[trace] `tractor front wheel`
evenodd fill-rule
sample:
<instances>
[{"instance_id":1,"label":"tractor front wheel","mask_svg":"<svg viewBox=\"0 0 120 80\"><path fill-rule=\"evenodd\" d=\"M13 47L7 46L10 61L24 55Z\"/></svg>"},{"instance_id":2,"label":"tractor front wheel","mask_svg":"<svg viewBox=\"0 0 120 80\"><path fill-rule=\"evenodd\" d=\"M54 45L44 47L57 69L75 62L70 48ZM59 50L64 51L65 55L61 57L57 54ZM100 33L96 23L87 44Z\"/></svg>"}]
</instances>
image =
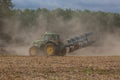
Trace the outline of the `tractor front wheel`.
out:
<instances>
[{"instance_id":1,"label":"tractor front wheel","mask_svg":"<svg viewBox=\"0 0 120 80\"><path fill-rule=\"evenodd\" d=\"M39 50L36 46L32 46L29 50L30 57L31 56L36 56L37 55Z\"/></svg>"}]
</instances>

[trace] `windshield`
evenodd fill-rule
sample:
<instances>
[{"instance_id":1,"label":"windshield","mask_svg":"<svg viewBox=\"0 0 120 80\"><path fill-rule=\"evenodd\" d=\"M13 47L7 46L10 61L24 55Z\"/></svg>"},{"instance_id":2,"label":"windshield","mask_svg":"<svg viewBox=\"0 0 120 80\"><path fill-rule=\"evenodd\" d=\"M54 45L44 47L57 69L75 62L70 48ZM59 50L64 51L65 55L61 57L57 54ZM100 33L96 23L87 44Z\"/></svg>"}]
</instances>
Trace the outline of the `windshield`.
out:
<instances>
[{"instance_id":1,"label":"windshield","mask_svg":"<svg viewBox=\"0 0 120 80\"><path fill-rule=\"evenodd\" d=\"M44 38L44 40L58 40L59 39L59 35L45 35Z\"/></svg>"}]
</instances>

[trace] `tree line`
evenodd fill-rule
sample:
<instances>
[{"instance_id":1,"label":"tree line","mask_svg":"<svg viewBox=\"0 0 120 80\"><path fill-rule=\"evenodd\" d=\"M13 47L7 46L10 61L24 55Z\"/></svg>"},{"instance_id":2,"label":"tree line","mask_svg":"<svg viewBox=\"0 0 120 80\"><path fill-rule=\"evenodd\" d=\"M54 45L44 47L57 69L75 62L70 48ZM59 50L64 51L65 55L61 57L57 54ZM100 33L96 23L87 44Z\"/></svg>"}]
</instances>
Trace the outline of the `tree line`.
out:
<instances>
[{"instance_id":1,"label":"tree line","mask_svg":"<svg viewBox=\"0 0 120 80\"><path fill-rule=\"evenodd\" d=\"M82 23L84 23L84 26L88 27L86 28L90 28L89 26L95 27L99 27L100 31L108 31L113 33L117 30L115 29L120 29L120 14L118 13L105 12L99 11L82 10L63 9L59 8L53 10L45 9L47 8L30 9L15 9L13 4L11 0L0 0L0 39L2 39L8 41L10 40L11 36L8 35L10 34L4 33L4 27L6 23L5 22L6 18L7 19L15 21L13 20L19 20L21 28L21 29L25 29L26 30L30 29L36 25L38 21L37 17L38 18L40 16L44 17L44 18L47 22L46 28L47 26L48 28L52 26L51 24L53 23L55 24L56 19L59 18L63 20L65 22L67 22L73 19L77 19Z\"/></svg>"}]
</instances>

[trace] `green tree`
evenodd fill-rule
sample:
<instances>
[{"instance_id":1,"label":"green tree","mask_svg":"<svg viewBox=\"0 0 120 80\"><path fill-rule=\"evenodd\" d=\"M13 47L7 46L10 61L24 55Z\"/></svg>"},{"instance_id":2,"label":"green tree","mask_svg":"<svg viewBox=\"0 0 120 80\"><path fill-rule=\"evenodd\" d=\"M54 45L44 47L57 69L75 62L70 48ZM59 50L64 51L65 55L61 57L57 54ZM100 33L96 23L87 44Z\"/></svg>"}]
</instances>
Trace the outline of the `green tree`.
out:
<instances>
[{"instance_id":1,"label":"green tree","mask_svg":"<svg viewBox=\"0 0 120 80\"><path fill-rule=\"evenodd\" d=\"M9 38L8 35L3 32L3 28L4 24L3 20L10 17L12 12L13 6L12 2L10 1L12 0L0 0L0 39L4 39Z\"/></svg>"},{"instance_id":2,"label":"green tree","mask_svg":"<svg viewBox=\"0 0 120 80\"><path fill-rule=\"evenodd\" d=\"M13 10L13 5L11 1L12 0L0 0L0 17L4 18L5 17L9 17L11 13L12 8Z\"/></svg>"},{"instance_id":3,"label":"green tree","mask_svg":"<svg viewBox=\"0 0 120 80\"><path fill-rule=\"evenodd\" d=\"M22 11L22 15L21 13L19 20L20 18L22 27L20 28L25 29L30 28L33 24L34 26L34 24L36 20L36 14L35 10L29 9L25 9Z\"/></svg>"}]
</instances>

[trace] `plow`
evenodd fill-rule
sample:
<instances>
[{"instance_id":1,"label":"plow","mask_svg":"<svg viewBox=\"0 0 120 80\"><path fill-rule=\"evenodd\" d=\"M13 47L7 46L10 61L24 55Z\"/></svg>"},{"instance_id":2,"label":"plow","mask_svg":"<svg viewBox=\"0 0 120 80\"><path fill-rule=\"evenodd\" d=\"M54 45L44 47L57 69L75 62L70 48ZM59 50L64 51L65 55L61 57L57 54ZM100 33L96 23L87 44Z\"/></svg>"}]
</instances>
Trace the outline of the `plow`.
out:
<instances>
[{"instance_id":1,"label":"plow","mask_svg":"<svg viewBox=\"0 0 120 80\"><path fill-rule=\"evenodd\" d=\"M61 39L59 34L55 33L50 33L46 32L42 38L42 39L35 41L33 43L32 47L30 47L29 52L30 56L34 56L39 55L42 53L43 55L52 56L64 56L67 54L65 53L70 53L77 50L90 45L95 42L89 39L89 35L90 37L93 33L92 32L86 33L83 34L69 39L68 38L66 42L68 43L64 43Z\"/></svg>"},{"instance_id":2,"label":"plow","mask_svg":"<svg viewBox=\"0 0 120 80\"><path fill-rule=\"evenodd\" d=\"M68 48L69 50L68 51L69 53L74 51L78 49L80 49L84 47L86 47L92 44L93 43L95 42L91 40L89 38L87 38L93 34L94 33L90 32L89 33L85 33L81 35L67 40L68 44Z\"/></svg>"}]
</instances>

